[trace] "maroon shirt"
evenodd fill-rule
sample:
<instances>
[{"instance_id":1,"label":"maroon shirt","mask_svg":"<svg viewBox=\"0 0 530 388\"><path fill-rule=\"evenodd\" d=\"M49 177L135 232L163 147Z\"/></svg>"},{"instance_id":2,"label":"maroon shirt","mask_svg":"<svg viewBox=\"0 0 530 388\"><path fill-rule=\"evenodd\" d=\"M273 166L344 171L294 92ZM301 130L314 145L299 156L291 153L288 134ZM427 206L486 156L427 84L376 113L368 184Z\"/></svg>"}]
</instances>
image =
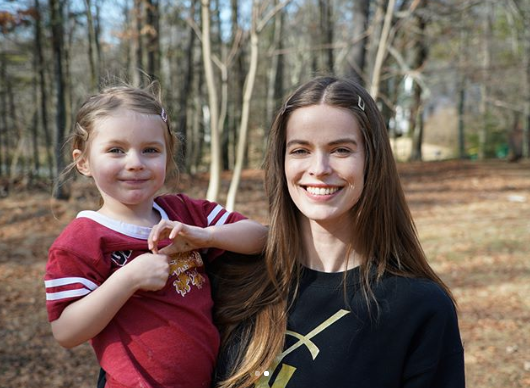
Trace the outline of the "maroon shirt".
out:
<instances>
[{"instance_id":1,"label":"maroon shirt","mask_svg":"<svg viewBox=\"0 0 530 388\"><path fill-rule=\"evenodd\" d=\"M92 339L91 343L101 366L107 373L107 387L209 387L219 347L219 334L212 321L212 309L211 288L202 259L211 260L223 252L213 249L206 252L193 251L172 262L170 276L165 287L157 292L137 291L123 306L104 330ZM45 280L49 322L59 318L64 308L96 289L114 272L144 253L148 252L147 239L150 229L120 222L92 211L86 211L81 213L65 229L50 248ZM193 200L183 194L157 197L154 206L164 218L202 227L236 222L244 218L241 214L228 212L218 204L202 200Z\"/></svg>"}]
</instances>

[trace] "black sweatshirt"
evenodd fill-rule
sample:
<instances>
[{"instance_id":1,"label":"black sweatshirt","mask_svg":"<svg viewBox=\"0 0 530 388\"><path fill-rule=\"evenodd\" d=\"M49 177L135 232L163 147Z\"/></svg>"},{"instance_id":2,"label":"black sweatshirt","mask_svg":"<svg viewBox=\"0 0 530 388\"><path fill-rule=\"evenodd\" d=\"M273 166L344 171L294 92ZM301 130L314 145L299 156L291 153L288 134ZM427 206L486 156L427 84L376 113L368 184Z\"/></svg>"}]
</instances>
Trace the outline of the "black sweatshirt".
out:
<instances>
[{"instance_id":1,"label":"black sweatshirt","mask_svg":"<svg viewBox=\"0 0 530 388\"><path fill-rule=\"evenodd\" d=\"M325 273L304 269L298 295L289 315L285 349L278 364L270 367L256 384L257 388L305 388L314 387L349 388L465 388L463 349L455 309L450 297L436 284L430 280L406 278L388 275L373 286L379 307L372 305L370 312L360 290L358 268L347 272L346 286L347 296L345 300L344 273Z\"/></svg>"}]
</instances>

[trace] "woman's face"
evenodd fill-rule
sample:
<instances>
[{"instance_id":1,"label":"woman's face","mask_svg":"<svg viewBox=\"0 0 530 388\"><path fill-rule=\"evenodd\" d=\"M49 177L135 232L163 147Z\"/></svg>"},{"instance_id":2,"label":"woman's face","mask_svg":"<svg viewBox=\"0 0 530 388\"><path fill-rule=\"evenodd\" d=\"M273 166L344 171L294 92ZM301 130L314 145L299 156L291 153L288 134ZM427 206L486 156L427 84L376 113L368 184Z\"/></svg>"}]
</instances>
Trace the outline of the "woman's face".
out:
<instances>
[{"instance_id":1,"label":"woman's face","mask_svg":"<svg viewBox=\"0 0 530 388\"><path fill-rule=\"evenodd\" d=\"M285 173L290 196L301 213L310 220L323 224L340 225L336 222L351 222L349 212L359 199L362 193L364 184L364 167L365 155L363 138L357 120L353 114L345 109L319 104L296 109L289 118L286 131Z\"/></svg>"}]
</instances>

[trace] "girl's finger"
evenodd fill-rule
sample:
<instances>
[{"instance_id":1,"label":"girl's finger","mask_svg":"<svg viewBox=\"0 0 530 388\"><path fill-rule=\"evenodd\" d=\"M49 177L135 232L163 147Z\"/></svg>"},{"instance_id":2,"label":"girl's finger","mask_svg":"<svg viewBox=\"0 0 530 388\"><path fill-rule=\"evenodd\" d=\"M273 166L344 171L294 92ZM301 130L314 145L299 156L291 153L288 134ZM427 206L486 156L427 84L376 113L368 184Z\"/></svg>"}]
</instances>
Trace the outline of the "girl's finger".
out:
<instances>
[{"instance_id":1,"label":"girl's finger","mask_svg":"<svg viewBox=\"0 0 530 388\"><path fill-rule=\"evenodd\" d=\"M178 224L174 226L169 235L169 239L173 240L182 229L182 225L183 224L179 223Z\"/></svg>"}]
</instances>

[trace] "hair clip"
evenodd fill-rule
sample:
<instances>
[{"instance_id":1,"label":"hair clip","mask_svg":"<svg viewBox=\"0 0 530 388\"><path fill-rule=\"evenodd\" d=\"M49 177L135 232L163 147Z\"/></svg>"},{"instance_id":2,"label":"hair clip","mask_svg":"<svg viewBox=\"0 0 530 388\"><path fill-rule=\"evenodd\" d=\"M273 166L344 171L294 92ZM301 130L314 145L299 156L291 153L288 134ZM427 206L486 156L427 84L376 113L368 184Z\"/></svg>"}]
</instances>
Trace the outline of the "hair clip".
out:
<instances>
[{"instance_id":1,"label":"hair clip","mask_svg":"<svg viewBox=\"0 0 530 388\"><path fill-rule=\"evenodd\" d=\"M365 111L365 103L362 99L361 96L358 96L358 107L363 111Z\"/></svg>"},{"instance_id":2,"label":"hair clip","mask_svg":"<svg viewBox=\"0 0 530 388\"><path fill-rule=\"evenodd\" d=\"M162 119L166 124L168 120L167 114L164 109L163 107L160 114L160 115Z\"/></svg>"}]
</instances>

